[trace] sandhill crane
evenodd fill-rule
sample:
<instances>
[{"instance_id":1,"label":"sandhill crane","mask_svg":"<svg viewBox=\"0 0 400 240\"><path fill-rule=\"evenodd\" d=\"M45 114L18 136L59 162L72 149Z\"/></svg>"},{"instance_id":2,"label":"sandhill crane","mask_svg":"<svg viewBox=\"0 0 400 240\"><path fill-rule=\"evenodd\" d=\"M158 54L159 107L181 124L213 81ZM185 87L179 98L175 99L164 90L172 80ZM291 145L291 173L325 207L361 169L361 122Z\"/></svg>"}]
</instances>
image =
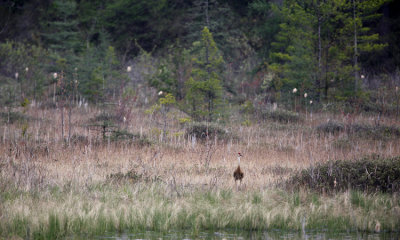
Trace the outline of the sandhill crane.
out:
<instances>
[{"instance_id":1,"label":"sandhill crane","mask_svg":"<svg viewBox=\"0 0 400 240\"><path fill-rule=\"evenodd\" d=\"M240 166L240 159L242 156L240 152L238 154L238 166L236 170L234 171L233 176L234 177L236 186L237 186L236 181L238 180L240 181L240 185L241 187L241 183L244 176L244 174L241 169Z\"/></svg>"}]
</instances>

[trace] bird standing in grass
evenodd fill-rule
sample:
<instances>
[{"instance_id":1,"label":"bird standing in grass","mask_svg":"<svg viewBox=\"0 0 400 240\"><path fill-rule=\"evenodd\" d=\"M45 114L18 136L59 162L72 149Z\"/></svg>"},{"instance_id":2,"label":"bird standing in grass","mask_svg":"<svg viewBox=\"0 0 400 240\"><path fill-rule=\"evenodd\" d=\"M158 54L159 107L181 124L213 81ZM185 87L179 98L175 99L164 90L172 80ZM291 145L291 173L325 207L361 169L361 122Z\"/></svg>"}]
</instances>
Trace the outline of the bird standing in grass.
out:
<instances>
[{"instance_id":1,"label":"bird standing in grass","mask_svg":"<svg viewBox=\"0 0 400 240\"><path fill-rule=\"evenodd\" d=\"M240 152L238 154L238 166L236 170L235 170L233 174L235 181L235 183L238 189L238 187L236 183L237 179L238 180L240 181L240 185L241 187L242 180L244 176L244 174L241 169L240 166L240 159L242 156Z\"/></svg>"}]
</instances>

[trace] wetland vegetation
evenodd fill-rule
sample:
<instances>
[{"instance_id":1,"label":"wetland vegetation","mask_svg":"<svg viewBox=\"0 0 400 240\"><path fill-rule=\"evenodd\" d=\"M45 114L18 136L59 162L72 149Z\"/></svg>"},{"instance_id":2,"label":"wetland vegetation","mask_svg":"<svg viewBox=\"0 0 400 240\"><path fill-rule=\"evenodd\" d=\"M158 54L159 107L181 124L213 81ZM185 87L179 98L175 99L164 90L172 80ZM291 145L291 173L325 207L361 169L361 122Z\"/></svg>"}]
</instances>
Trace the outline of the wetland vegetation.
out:
<instances>
[{"instance_id":1,"label":"wetland vegetation","mask_svg":"<svg viewBox=\"0 0 400 240\"><path fill-rule=\"evenodd\" d=\"M399 0L236 0L154 0L142 1L120 0L77 0L15 1L7 0L0 3L0 239L34 239L89 238L103 236L128 237L134 234L149 233L148 238L159 236L151 233L180 237L177 233L224 238L221 232L240 232L249 238L254 233L286 232L305 237L313 233L373 236L383 234L398 236L400 227L400 67Z\"/></svg>"}]
</instances>

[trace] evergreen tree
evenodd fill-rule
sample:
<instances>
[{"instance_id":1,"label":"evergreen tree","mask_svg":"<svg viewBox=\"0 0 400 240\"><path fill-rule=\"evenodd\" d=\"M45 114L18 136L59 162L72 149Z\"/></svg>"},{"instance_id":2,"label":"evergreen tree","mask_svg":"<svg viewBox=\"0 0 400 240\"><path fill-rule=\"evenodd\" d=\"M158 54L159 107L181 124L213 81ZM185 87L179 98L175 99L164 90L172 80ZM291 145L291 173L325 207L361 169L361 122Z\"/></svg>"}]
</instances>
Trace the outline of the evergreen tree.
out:
<instances>
[{"instance_id":1,"label":"evergreen tree","mask_svg":"<svg viewBox=\"0 0 400 240\"><path fill-rule=\"evenodd\" d=\"M70 53L74 54L79 52L81 45L79 34L78 24L77 17L77 5L75 1L71 0L64 1L62 0L55 0L50 6L42 22L42 27L43 31L42 36L46 45L50 49L56 52L63 54Z\"/></svg>"},{"instance_id":2,"label":"evergreen tree","mask_svg":"<svg viewBox=\"0 0 400 240\"><path fill-rule=\"evenodd\" d=\"M241 57L242 51L246 51L247 43L247 39L243 32L237 20L239 17L230 6L229 4L222 1L212 0L194 0L190 6L187 9L184 15L185 22L184 27L185 31L185 35L183 38L183 43L190 44L201 38L201 33L204 27L206 27L213 33L213 37L225 59L228 61L234 61ZM229 83L223 82L224 87L230 87Z\"/></svg>"},{"instance_id":3,"label":"evergreen tree","mask_svg":"<svg viewBox=\"0 0 400 240\"><path fill-rule=\"evenodd\" d=\"M183 99L185 95L184 90L184 85L189 77L191 69L190 70L191 64L190 51L182 47L178 40L175 44L168 47L166 55L159 64L157 73L150 79L150 85L160 91L161 91L173 94L178 101Z\"/></svg>"},{"instance_id":4,"label":"evergreen tree","mask_svg":"<svg viewBox=\"0 0 400 240\"><path fill-rule=\"evenodd\" d=\"M186 97L190 105L190 115L196 120L201 120L206 119L209 121L213 121L215 116L218 112L217 110L218 106L221 102L222 89L221 82L221 72L223 64L223 59L218 49L210 31L206 26L202 31L201 42L195 42L193 48L194 53L193 62L192 77L186 82L187 92Z\"/></svg>"},{"instance_id":5,"label":"evergreen tree","mask_svg":"<svg viewBox=\"0 0 400 240\"><path fill-rule=\"evenodd\" d=\"M131 52L134 46L132 43L135 39L146 51L150 51L155 47L164 43L165 41L164 37L168 34L169 25L164 22L168 13L167 0L161 0L136 1L126 0L116 0L114 1L109 1L106 5L102 19L102 23L106 28L113 40L116 47L122 51Z\"/></svg>"},{"instance_id":6,"label":"evergreen tree","mask_svg":"<svg viewBox=\"0 0 400 240\"><path fill-rule=\"evenodd\" d=\"M360 55L383 50L382 49L387 45L379 42L379 34L372 32L370 28L365 26L365 22L372 21L378 17L377 11L387 0L353 0L343 1L335 0L338 10L335 15L335 20L334 24L336 35L335 43L331 47L329 51L331 58L340 68L331 78L337 88L335 96L341 99L349 99L358 94L360 89L360 63Z\"/></svg>"},{"instance_id":7,"label":"evergreen tree","mask_svg":"<svg viewBox=\"0 0 400 240\"><path fill-rule=\"evenodd\" d=\"M378 17L377 10L388 0L352 0L352 11L353 15L352 22L350 20L350 24L353 23L353 38L354 42L353 49L353 61L354 73L355 89L356 91L358 86L359 70L359 58L360 54L375 51L379 51L383 49L386 45L386 44L379 43L379 34L370 32L370 28L364 25L365 21L367 21ZM343 28L346 29L347 25Z\"/></svg>"},{"instance_id":8,"label":"evergreen tree","mask_svg":"<svg viewBox=\"0 0 400 240\"><path fill-rule=\"evenodd\" d=\"M282 15L278 12L274 11L272 2L268 0L258 0L260 1L255 1L249 4L249 8L248 17L250 20L247 24L251 25L250 26L248 35L251 43L252 47L256 49L258 53L262 58L267 59L270 53L271 45L275 40L274 38L280 30L280 26L279 26L282 22Z\"/></svg>"},{"instance_id":9,"label":"evergreen tree","mask_svg":"<svg viewBox=\"0 0 400 240\"><path fill-rule=\"evenodd\" d=\"M72 0L56 0L52 2L44 15L41 23L42 33L41 35L46 46L50 51L50 57L52 60L52 64L48 65L48 72L56 72L60 73L59 78L54 80L59 82L58 86L61 86L59 93L61 94L63 98L71 96L74 85L74 77L75 69L79 64L79 59L78 55L81 50L81 42L77 18L77 3Z\"/></svg>"},{"instance_id":10,"label":"evergreen tree","mask_svg":"<svg viewBox=\"0 0 400 240\"><path fill-rule=\"evenodd\" d=\"M291 3L288 0L288 3L279 9L275 5L275 11L280 13L283 21L280 25L280 32L275 36L276 41L271 44L273 49L270 55L271 65L270 63L269 71L273 72L274 77L280 80L274 79L275 82L281 82L283 91L287 94L291 89L296 88L300 89L300 93L311 90L314 90L314 83L316 66L315 53L313 48L315 40L314 32L312 27L314 19L312 15L305 11L304 8L295 2Z\"/></svg>"},{"instance_id":11,"label":"evergreen tree","mask_svg":"<svg viewBox=\"0 0 400 240\"><path fill-rule=\"evenodd\" d=\"M115 48L109 45L109 41L106 39L105 34L100 34L98 47L93 44L89 44L83 52L79 61L79 66L77 72L80 80L79 89L90 101L96 102L114 97L119 95L120 91L123 87L125 79L122 75L120 65Z\"/></svg>"}]
</instances>

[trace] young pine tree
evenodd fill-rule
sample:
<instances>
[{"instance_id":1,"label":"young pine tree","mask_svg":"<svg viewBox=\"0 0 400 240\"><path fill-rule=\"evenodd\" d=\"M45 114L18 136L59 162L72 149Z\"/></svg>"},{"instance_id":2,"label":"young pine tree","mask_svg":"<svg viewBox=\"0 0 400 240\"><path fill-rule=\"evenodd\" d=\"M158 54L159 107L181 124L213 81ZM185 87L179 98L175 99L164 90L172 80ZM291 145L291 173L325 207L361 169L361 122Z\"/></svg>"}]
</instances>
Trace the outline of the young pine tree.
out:
<instances>
[{"instance_id":1,"label":"young pine tree","mask_svg":"<svg viewBox=\"0 0 400 240\"><path fill-rule=\"evenodd\" d=\"M218 112L218 107L221 102L221 97L223 89L221 83L222 76L223 59L220 54L212 35L208 28L204 27L202 31L201 41L193 43L193 53L194 55L192 59L193 63L192 73L190 78L186 83L187 90L186 99L190 106L189 114L197 121L202 120L213 121Z\"/></svg>"},{"instance_id":2,"label":"young pine tree","mask_svg":"<svg viewBox=\"0 0 400 240\"><path fill-rule=\"evenodd\" d=\"M300 5L296 2L288 2L279 9L276 5L274 10L281 15L283 21L280 25L280 30L275 37L276 41L271 44L273 50L270 55L270 59L271 63L269 67L275 78L280 80L274 79L274 82L281 82L284 93L288 93L291 89L296 88L300 89L300 93L314 88L314 82L317 65L314 49L315 36L312 28L314 17L309 13Z\"/></svg>"}]
</instances>

